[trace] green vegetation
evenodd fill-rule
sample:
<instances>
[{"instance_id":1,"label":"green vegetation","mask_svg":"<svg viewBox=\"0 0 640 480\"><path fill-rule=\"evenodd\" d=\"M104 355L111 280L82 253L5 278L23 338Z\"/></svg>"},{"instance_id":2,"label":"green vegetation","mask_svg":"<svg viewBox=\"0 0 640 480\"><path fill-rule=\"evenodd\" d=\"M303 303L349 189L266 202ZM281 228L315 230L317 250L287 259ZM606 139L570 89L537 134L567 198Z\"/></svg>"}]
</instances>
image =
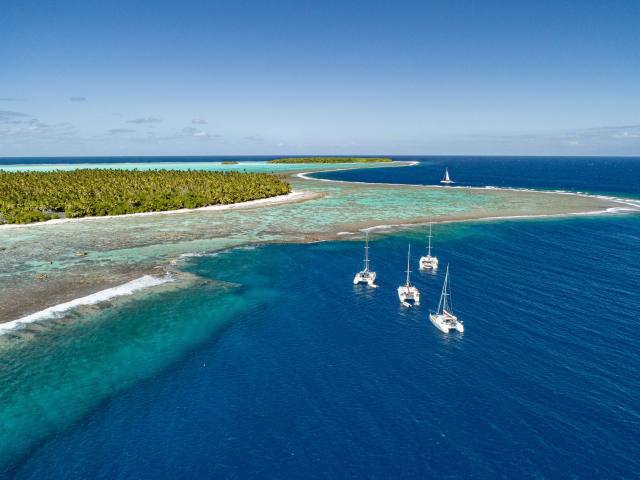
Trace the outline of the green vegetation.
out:
<instances>
[{"instance_id":1,"label":"green vegetation","mask_svg":"<svg viewBox=\"0 0 640 480\"><path fill-rule=\"evenodd\" d=\"M63 217L71 218L75 217L115 215L199 207L218 204L227 204L265 198L290 193L291 187L287 182L276 176L260 173L157 170L78 169L70 171L32 172L7 172L0 170L0 223L28 223Z\"/></svg>"},{"instance_id":2,"label":"green vegetation","mask_svg":"<svg viewBox=\"0 0 640 480\"><path fill-rule=\"evenodd\" d=\"M237 164L240 162L234 161L222 161L221 164L226 164L224 165L233 164Z\"/></svg>"},{"instance_id":3,"label":"green vegetation","mask_svg":"<svg viewBox=\"0 0 640 480\"><path fill-rule=\"evenodd\" d=\"M392 162L392 159L384 157L294 157L292 158L281 158L268 161L268 163L283 163L287 164L308 163L324 163L328 164L337 163L367 163L388 162Z\"/></svg>"}]
</instances>

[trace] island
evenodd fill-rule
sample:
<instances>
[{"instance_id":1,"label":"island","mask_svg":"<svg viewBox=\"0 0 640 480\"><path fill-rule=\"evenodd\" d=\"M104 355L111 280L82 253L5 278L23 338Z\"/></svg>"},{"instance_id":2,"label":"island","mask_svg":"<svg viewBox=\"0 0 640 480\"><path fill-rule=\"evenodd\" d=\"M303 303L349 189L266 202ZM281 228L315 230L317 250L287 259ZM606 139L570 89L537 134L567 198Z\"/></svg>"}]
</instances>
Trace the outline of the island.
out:
<instances>
[{"instance_id":1,"label":"island","mask_svg":"<svg viewBox=\"0 0 640 480\"><path fill-rule=\"evenodd\" d=\"M384 157L289 157L285 158L280 158L268 161L268 163L283 164L305 164L312 163L333 164L356 163L369 163L390 162L394 161L390 158Z\"/></svg>"},{"instance_id":2,"label":"island","mask_svg":"<svg viewBox=\"0 0 640 480\"><path fill-rule=\"evenodd\" d=\"M351 164L278 165L277 169L281 177L265 174L263 162L241 162L251 176L240 172L226 174L195 170L152 172L168 167L161 162L129 164L112 170L85 174L114 187L85 182L89 192L106 191L123 193L124 197L115 195L115 199L158 197L159 209L166 200L161 192L173 199L188 197L189 188L177 178L194 179L186 183L196 188L196 178L224 179L212 188L211 197L199 203L176 202L173 208L219 201L219 205L126 215L107 215L0 225L0 271L5 273L0 291L0 322L22 322L30 315L49 315L47 309L110 289L136 282L153 292L157 282L164 281L164 272L170 272L172 289L190 285L175 273L185 260L203 252L209 254L231 249L269 243L303 243L361 237L362 230L376 228L384 231L394 225L410 226L486 219L595 214L622 208L636 208L622 200L586 195L555 192L476 187L443 188L439 186L345 182L303 175L309 171L369 168L410 168L411 162L394 161L390 163ZM80 183L70 184L73 170L40 177L26 176L40 174L36 167L28 165L20 176L12 177L0 171L0 210L6 215L8 203L16 201L14 188L18 187L31 209L23 207L26 215L81 215L80 211L65 212L66 204L49 202L43 190L54 198L59 194L78 202ZM221 204L260 196L265 197L251 202ZM102 205L98 198L90 198L97 205ZM39 180L46 178L49 183L40 185ZM266 198L290 190L289 194ZM120 189L118 183L129 185Z\"/></svg>"},{"instance_id":3,"label":"island","mask_svg":"<svg viewBox=\"0 0 640 480\"><path fill-rule=\"evenodd\" d=\"M117 215L148 212L157 212L181 209L189 209L214 205L224 205L284 195L291 192L291 185L281 177L264 173L229 172L193 170L132 170L91 168L68 171L40 171L12 172L0 171L0 224L30 223L59 218L70 218Z\"/></svg>"}]
</instances>

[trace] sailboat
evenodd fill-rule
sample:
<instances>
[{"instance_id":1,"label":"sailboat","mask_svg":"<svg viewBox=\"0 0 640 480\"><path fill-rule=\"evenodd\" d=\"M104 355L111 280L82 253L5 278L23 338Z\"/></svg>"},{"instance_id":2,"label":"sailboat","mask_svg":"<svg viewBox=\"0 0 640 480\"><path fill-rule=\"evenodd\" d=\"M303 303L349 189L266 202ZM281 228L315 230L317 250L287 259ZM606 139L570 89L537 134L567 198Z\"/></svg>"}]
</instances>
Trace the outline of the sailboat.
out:
<instances>
[{"instance_id":1,"label":"sailboat","mask_svg":"<svg viewBox=\"0 0 640 480\"><path fill-rule=\"evenodd\" d=\"M431 312L429 315L431 322L440 330L445 333L448 333L452 330L456 330L461 333L464 332L464 328L463 324L452 312L452 307L450 298L449 269L449 264L447 267L444 283L437 310L436 312Z\"/></svg>"},{"instance_id":2,"label":"sailboat","mask_svg":"<svg viewBox=\"0 0 640 480\"><path fill-rule=\"evenodd\" d=\"M419 305L420 301L420 294L418 289L410 283L410 245L409 243L407 260L406 281L404 285L399 286L397 290L400 301L404 306L411 306L411 301L415 306Z\"/></svg>"},{"instance_id":3,"label":"sailboat","mask_svg":"<svg viewBox=\"0 0 640 480\"><path fill-rule=\"evenodd\" d=\"M365 247L364 266L363 270L357 273L356 274L353 281L354 285L365 283L372 287L378 287L375 285L376 273L370 270L369 250L368 241L368 232L365 232Z\"/></svg>"},{"instance_id":4,"label":"sailboat","mask_svg":"<svg viewBox=\"0 0 640 480\"><path fill-rule=\"evenodd\" d=\"M445 168L445 173L443 179L439 182L445 184L449 184L454 183L450 178L448 170L448 168Z\"/></svg>"},{"instance_id":5,"label":"sailboat","mask_svg":"<svg viewBox=\"0 0 640 480\"><path fill-rule=\"evenodd\" d=\"M430 222L429 226L428 245L428 251L426 256L422 256L419 261L419 268L425 270L430 270L435 271L438 267L438 258L431 255L431 246L432 230L432 226Z\"/></svg>"}]
</instances>

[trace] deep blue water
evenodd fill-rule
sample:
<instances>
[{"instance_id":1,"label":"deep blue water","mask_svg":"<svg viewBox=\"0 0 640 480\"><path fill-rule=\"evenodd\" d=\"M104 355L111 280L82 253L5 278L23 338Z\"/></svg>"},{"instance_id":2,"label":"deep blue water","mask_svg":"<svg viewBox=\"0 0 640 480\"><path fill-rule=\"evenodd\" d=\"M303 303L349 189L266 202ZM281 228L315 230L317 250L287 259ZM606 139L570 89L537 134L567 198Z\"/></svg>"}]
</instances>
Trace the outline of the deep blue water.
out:
<instances>
[{"instance_id":1,"label":"deep blue water","mask_svg":"<svg viewBox=\"0 0 640 480\"><path fill-rule=\"evenodd\" d=\"M393 157L397 159L420 161L419 165L412 168L398 168L370 169L363 171L349 171L317 173L313 176L340 180L413 184L437 184L442 179L445 167L449 168L450 175L457 185L474 186L493 186L561 190L640 197L640 157L489 157L458 156L454 157Z\"/></svg>"},{"instance_id":2,"label":"deep blue water","mask_svg":"<svg viewBox=\"0 0 640 480\"><path fill-rule=\"evenodd\" d=\"M45 440L4 474L10 478L386 478L636 478L640 467L640 334L640 216L627 216L435 225L434 249L442 264L451 263L454 310L465 323L466 333L443 335L428 322L427 311L436 306L444 268L436 276L414 272L414 280L423 293L423 305L412 310L399 306L394 288L402 281L407 242L422 249L424 230L374 237L371 243L372 266L378 273L380 289L351 286L351 279L361 263L362 243L351 241L298 245L264 245L252 250L238 249L214 256L193 258L186 268L207 278L240 284L230 321L156 375L113 396L77 423ZM157 296L130 303L111 314L145 325L171 317L178 336L182 325L210 317L219 300L209 298L200 288L172 294L168 302ZM171 344L154 340L154 354ZM586 190L601 188L596 178ZM584 169L575 169L574 178L584 176Z\"/></svg>"}]
</instances>

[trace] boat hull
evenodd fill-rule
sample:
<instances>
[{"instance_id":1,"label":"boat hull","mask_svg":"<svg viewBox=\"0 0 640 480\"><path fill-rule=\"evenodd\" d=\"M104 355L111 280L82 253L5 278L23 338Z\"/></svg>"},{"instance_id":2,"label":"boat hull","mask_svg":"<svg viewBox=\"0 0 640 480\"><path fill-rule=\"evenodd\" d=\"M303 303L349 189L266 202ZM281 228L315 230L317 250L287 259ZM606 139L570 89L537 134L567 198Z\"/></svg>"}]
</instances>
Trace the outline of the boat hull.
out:
<instances>
[{"instance_id":1,"label":"boat hull","mask_svg":"<svg viewBox=\"0 0 640 480\"><path fill-rule=\"evenodd\" d=\"M420 294L417 288L413 286L400 286L397 290L399 299L401 303L405 304L409 304L411 301L415 305L420 305Z\"/></svg>"},{"instance_id":2,"label":"boat hull","mask_svg":"<svg viewBox=\"0 0 640 480\"><path fill-rule=\"evenodd\" d=\"M438 314L431 313L429 316L430 320L434 326L444 333L448 333L453 330L457 331L460 333L464 333L464 325L454 316Z\"/></svg>"},{"instance_id":3,"label":"boat hull","mask_svg":"<svg viewBox=\"0 0 640 480\"><path fill-rule=\"evenodd\" d=\"M355 276L353 280L354 285L362 284L366 284L372 287L377 286L375 285L376 273L374 272L358 272Z\"/></svg>"},{"instance_id":4,"label":"boat hull","mask_svg":"<svg viewBox=\"0 0 640 480\"><path fill-rule=\"evenodd\" d=\"M438 261L437 257L428 256L424 256L420 258L419 264L419 268L422 270L437 270L438 266Z\"/></svg>"}]
</instances>

